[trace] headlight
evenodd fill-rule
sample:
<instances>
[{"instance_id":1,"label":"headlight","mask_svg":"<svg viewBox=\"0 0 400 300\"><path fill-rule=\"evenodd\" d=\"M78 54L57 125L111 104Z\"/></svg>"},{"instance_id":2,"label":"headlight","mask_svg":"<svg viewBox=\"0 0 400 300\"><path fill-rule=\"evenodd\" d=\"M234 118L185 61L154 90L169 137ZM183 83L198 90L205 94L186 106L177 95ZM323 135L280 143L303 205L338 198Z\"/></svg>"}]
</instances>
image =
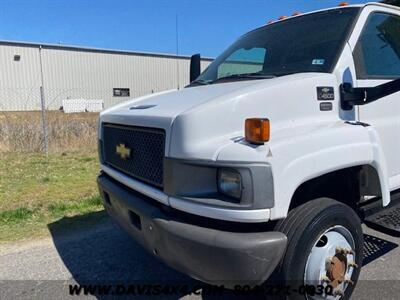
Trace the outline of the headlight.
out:
<instances>
[{"instance_id":1,"label":"headlight","mask_svg":"<svg viewBox=\"0 0 400 300\"><path fill-rule=\"evenodd\" d=\"M218 170L218 188L219 192L228 196L238 199L240 199L242 191L242 187L241 176L236 170L222 168Z\"/></svg>"}]
</instances>

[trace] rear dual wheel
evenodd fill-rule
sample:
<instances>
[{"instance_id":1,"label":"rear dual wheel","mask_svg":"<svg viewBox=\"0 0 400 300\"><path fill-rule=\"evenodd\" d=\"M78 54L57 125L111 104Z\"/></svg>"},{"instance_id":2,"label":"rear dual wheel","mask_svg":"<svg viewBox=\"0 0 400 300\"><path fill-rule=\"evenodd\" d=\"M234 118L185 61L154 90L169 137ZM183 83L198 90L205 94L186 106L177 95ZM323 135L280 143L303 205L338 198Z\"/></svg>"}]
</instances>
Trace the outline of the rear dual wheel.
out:
<instances>
[{"instance_id":1,"label":"rear dual wheel","mask_svg":"<svg viewBox=\"0 0 400 300\"><path fill-rule=\"evenodd\" d=\"M349 206L329 198L320 198L306 203L290 211L287 218L277 223L275 230L285 233L288 239L287 250L281 263L276 270L279 280L289 287L291 291L296 290L300 293L291 293L289 299L348 299L352 293L359 277L362 260L363 237L360 219L354 211Z\"/></svg>"}]
</instances>

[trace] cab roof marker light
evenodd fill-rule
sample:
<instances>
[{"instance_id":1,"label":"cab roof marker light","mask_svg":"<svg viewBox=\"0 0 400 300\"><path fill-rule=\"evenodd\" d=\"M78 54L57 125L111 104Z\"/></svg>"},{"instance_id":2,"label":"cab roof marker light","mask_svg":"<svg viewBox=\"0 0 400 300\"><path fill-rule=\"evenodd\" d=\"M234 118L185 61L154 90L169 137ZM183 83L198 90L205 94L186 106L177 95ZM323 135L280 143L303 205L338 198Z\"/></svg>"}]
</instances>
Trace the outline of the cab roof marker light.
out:
<instances>
[{"instance_id":1,"label":"cab roof marker light","mask_svg":"<svg viewBox=\"0 0 400 300\"><path fill-rule=\"evenodd\" d=\"M340 2L338 6L341 7L349 6L349 3L347 2L341 2L341 4Z\"/></svg>"},{"instance_id":2,"label":"cab roof marker light","mask_svg":"<svg viewBox=\"0 0 400 300\"><path fill-rule=\"evenodd\" d=\"M291 15L294 16L298 16L302 14L303 13L296 11L298 12L295 12Z\"/></svg>"}]
</instances>

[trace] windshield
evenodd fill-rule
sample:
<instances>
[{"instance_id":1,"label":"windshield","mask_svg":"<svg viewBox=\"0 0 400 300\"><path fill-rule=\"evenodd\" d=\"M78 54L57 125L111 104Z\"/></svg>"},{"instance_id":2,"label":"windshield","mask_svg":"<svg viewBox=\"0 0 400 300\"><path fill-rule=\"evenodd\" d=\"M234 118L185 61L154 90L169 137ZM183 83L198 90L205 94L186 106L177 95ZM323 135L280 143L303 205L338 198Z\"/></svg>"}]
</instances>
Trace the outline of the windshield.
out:
<instances>
[{"instance_id":1,"label":"windshield","mask_svg":"<svg viewBox=\"0 0 400 300\"><path fill-rule=\"evenodd\" d=\"M243 36L214 61L198 78L194 83L202 84L243 79L259 79L303 72L331 72L338 58L338 54L342 50L352 24L359 10L358 8L346 8L344 9L335 9L292 18L257 29Z\"/></svg>"}]
</instances>

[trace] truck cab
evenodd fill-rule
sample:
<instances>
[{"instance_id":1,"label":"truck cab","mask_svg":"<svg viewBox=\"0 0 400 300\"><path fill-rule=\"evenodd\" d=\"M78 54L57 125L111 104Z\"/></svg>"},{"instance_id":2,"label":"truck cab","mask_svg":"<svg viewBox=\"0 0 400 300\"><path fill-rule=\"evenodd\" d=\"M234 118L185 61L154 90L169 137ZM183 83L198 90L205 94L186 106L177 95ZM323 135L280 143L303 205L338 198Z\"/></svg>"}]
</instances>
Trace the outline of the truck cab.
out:
<instances>
[{"instance_id":1,"label":"truck cab","mask_svg":"<svg viewBox=\"0 0 400 300\"><path fill-rule=\"evenodd\" d=\"M400 187L400 81L400 9L389 5L370 3L368 4L337 7L280 19L243 35L198 75L198 59L192 59L192 81L185 89L168 91L131 100L101 113L99 123L99 152L101 167L98 183L106 211L144 247L168 265L201 281L233 288L238 285L262 286L272 278L293 287L314 286L309 295L296 295L313 299L349 297L354 289L361 269L363 240L361 222L397 231L396 224L387 224L385 216L396 210L396 203L389 203Z\"/></svg>"}]
</instances>

